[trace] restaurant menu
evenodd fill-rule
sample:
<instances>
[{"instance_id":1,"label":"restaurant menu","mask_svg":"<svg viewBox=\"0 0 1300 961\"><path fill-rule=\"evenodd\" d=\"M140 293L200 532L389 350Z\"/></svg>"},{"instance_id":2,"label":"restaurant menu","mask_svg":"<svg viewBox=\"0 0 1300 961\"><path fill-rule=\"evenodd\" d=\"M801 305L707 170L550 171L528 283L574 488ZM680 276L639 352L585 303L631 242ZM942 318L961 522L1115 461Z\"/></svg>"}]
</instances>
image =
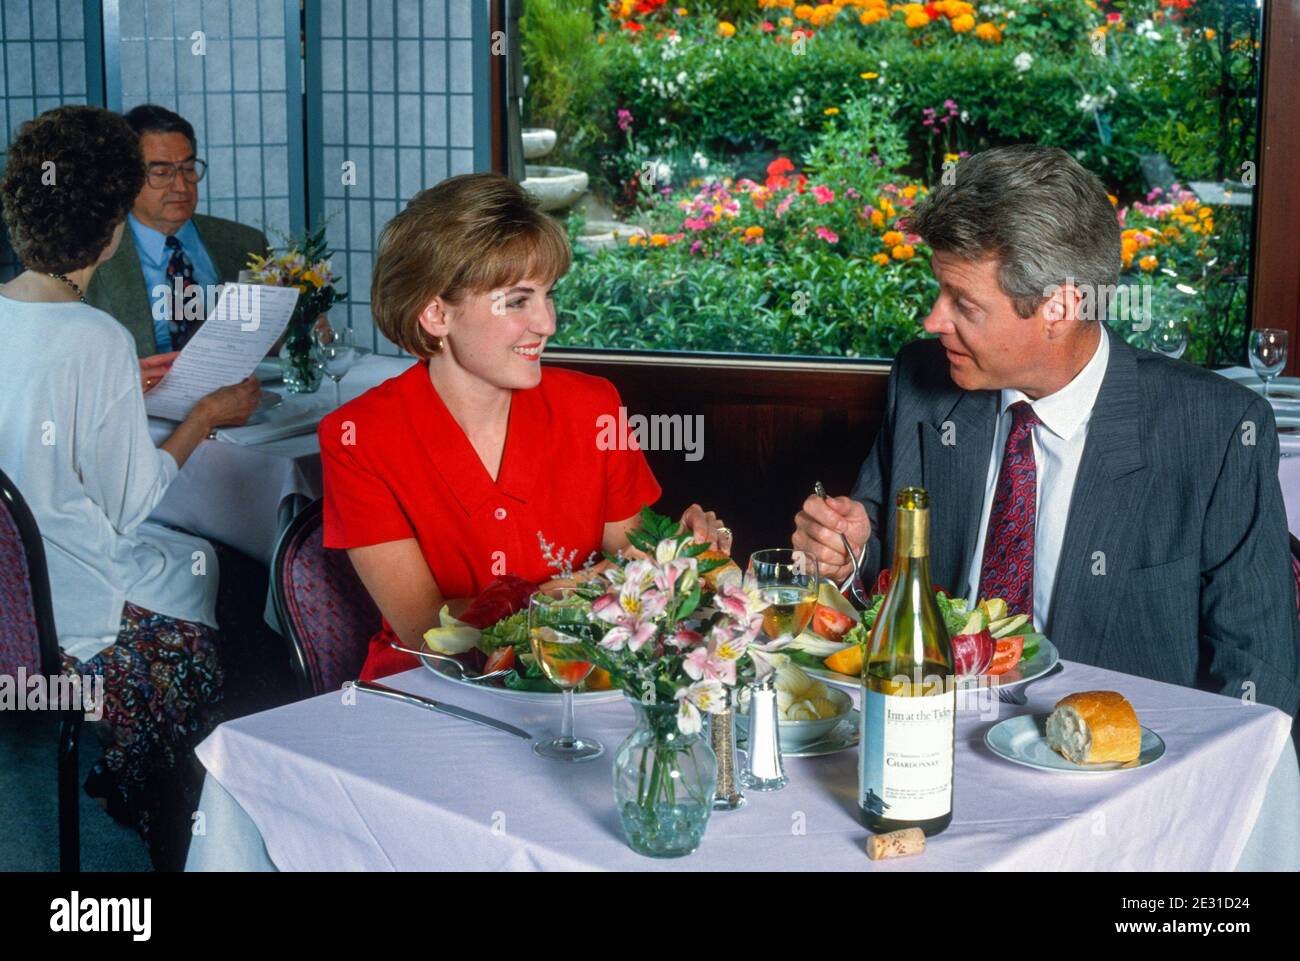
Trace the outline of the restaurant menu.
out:
<instances>
[{"instance_id":1,"label":"restaurant menu","mask_svg":"<svg viewBox=\"0 0 1300 961\"><path fill-rule=\"evenodd\" d=\"M144 395L147 414L181 422L201 398L222 387L239 383L251 374L286 329L299 295L297 288L229 283L223 287L214 309L186 344L161 383Z\"/></svg>"}]
</instances>

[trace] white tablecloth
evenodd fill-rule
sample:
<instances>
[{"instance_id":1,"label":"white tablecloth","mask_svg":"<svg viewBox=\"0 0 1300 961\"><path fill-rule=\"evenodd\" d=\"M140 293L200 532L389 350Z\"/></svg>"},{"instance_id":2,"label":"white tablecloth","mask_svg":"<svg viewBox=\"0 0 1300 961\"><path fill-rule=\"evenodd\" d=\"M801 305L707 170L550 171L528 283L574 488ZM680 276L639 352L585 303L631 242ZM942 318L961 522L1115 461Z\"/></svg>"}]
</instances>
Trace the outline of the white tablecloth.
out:
<instances>
[{"instance_id":1,"label":"white tablecloth","mask_svg":"<svg viewBox=\"0 0 1300 961\"><path fill-rule=\"evenodd\" d=\"M150 519L175 526L229 545L269 566L280 533L291 518L296 499L311 501L322 494L319 446L314 432L251 446L212 440L202 442L181 470ZM411 359L364 356L340 383L345 402L411 366ZM265 415L272 424L314 408L322 416L334 407L334 384L326 377L318 393L303 395L289 394L279 382L265 385L283 397L283 404ZM175 428L175 423L151 418L149 429L158 444Z\"/></svg>"},{"instance_id":2,"label":"white tablecloth","mask_svg":"<svg viewBox=\"0 0 1300 961\"><path fill-rule=\"evenodd\" d=\"M700 849L686 860L657 861L640 857L625 845L614 806L610 771L613 753L632 725L632 709L622 702L578 706L577 731L601 738L608 754L589 763L566 765L537 758L525 741L453 718L362 693L350 707L337 692L224 724L199 746L198 754L209 773L198 834L191 843L189 869L382 870L480 869L787 870L1231 870L1243 859L1251 868L1300 869L1300 779L1287 716L1275 709L1068 662L1063 672L1030 687L1028 706L998 705L1002 716L1048 712L1057 699L1072 691L1115 688L1131 699L1142 721L1165 738L1168 753L1152 767L1101 775L1057 774L1013 765L992 754L982 740L992 721L972 712L958 715L954 821L919 857L870 863L856 811L857 750L815 759L787 759L790 786L773 794L750 793L746 809L713 816ZM444 699L540 733L558 726L558 706L522 703L450 683L419 669L390 679L391 686Z\"/></svg>"}]
</instances>

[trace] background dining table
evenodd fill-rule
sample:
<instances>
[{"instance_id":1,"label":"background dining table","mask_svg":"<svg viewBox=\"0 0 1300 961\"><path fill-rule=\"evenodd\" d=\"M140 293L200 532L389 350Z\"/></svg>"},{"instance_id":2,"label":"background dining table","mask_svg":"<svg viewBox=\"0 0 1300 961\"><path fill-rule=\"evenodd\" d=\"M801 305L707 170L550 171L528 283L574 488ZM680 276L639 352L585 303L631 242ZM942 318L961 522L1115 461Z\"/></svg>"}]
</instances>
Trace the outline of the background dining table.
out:
<instances>
[{"instance_id":1,"label":"background dining table","mask_svg":"<svg viewBox=\"0 0 1300 961\"><path fill-rule=\"evenodd\" d=\"M857 749L815 758L786 758L789 786L770 795L750 792L743 810L713 814L698 852L684 859L657 861L636 855L623 840L612 789L612 756L633 725L633 709L621 699L577 706L577 731L601 739L607 754L588 763L568 764L538 758L527 742L499 731L374 695L330 693L220 725L196 750L208 772L188 858L188 870L881 870L1300 870L1300 771L1290 733L1291 719L1275 708L1065 661L1063 671L1028 686L1023 708L993 700L993 710L960 710L957 718L954 819L917 857L872 863L863 851L867 832L857 819ZM1116 689L1131 700L1141 721L1164 739L1167 753L1150 766L1106 773L1052 772L1009 763L988 749L983 736L1000 717L1046 713L1067 692ZM540 734L558 727L560 702L537 704L451 682L422 668L386 680L395 688L445 700Z\"/></svg>"}]
</instances>

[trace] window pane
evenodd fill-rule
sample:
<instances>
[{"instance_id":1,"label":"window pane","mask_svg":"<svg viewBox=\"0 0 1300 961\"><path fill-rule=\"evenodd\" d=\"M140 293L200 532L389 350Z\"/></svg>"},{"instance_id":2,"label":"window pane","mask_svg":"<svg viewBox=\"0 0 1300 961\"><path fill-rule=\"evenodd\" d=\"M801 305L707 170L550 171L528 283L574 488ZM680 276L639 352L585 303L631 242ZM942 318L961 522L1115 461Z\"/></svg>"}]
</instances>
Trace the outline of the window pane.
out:
<instances>
[{"instance_id":1,"label":"window pane","mask_svg":"<svg viewBox=\"0 0 1300 961\"><path fill-rule=\"evenodd\" d=\"M529 188L558 206L575 239L575 264L556 296L561 322L556 341L573 346L887 359L916 335L937 293L925 245L898 221L972 153L1012 143L1060 146L1101 179L1121 221L1123 267L1118 295L1108 298L1111 327L1136 344L1152 346L1155 319L1185 318L1189 333L1185 359L1208 364L1244 363L1255 155L1260 12L1254 0L1015 0L906 4L867 0L803 5L783 0L616 1L529 0L524 27L527 126L556 131L555 145L530 150Z\"/></svg>"}]
</instances>

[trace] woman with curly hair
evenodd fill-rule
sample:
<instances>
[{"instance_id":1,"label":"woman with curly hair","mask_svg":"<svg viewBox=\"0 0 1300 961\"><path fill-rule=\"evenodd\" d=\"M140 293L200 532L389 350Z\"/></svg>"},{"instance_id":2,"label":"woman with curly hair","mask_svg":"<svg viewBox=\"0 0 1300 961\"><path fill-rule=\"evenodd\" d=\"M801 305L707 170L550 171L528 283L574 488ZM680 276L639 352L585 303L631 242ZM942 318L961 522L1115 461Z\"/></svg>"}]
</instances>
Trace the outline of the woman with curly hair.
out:
<instances>
[{"instance_id":1,"label":"woman with curly hair","mask_svg":"<svg viewBox=\"0 0 1300 961\"><path fill-rule=\"evenodd\" d=\"M258 405L260 388L254 379L205 396L159 449L150 438L136 353L131 336L111 316L85 304L82 294L98 265L112 257L145 174L138 137L120 116L97 107L64 105L24 124L9 149L0 194L11 244L26 270L0 289L0 456L0 467L18 484L38 523L46 552L56 625L67 672L103 676L104 721L96 726L106 745L85 786L117 818L134 824L149 846L155 865L166 868L183 865L194 789L192 746L212 727L208 710L220 699L222 680L215 641L218 570L213 547L205 541L146 521L191 453L214 426L243 423Z\"/></svg>"}]
</instances>

